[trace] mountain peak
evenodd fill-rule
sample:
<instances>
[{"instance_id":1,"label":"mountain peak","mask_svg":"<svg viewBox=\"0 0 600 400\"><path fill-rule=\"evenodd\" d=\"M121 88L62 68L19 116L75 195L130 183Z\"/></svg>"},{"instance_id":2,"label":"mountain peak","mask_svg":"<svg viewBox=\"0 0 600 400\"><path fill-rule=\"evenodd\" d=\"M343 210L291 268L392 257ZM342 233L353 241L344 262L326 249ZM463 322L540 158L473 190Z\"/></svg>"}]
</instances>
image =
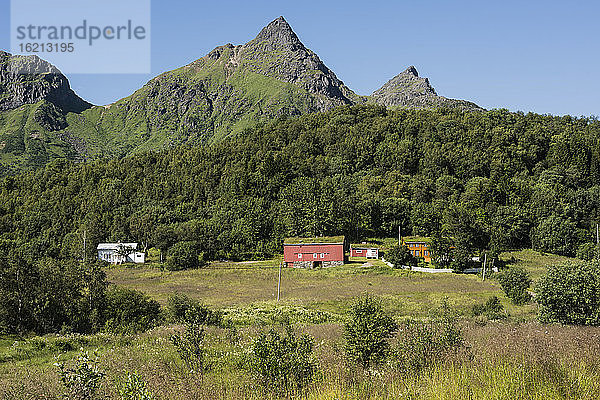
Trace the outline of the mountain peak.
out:
<instances>
[{"instance_id":1,"label":"mountain peak","mask_svg":"<svg viewBox=\"0 0 600 400\"><path fill-rule=\"evenodd\" d=\"M450 99L438 95L427 78L419 77L417 70L414 66L410 66L405 70L391 79L379 89L372 93L371 97L375 103L389 107L426 108L434 108L438 107L457 108L465 110L472 110L481 109L476 105L466 101Z\"/></svg>"},{"instance_id":2,"label":"mountain peak","mask_svg":"<svg viewBox=\"0 0 600 400\"><path fill-rule=\"evenodd\" d=\"M419 77L418 72L415 67L416 66L410 66L402 73L405 74L409 74L415 77Z\"/></svg>"},{"instance_id":3,"label":"mountain peak","mask_svg":"<svg viewBox=\"0 0 600 400\"><path fill-rule=\"evenodd\" d=\"M74 111L79 112L92 106L80 98L71 90L68 80L55 66L35 55L30 56L14 55L1 51L0 56L0 111L15 109L25 104L34 104L42 100L46 100L58 107L64 112Z\"/></svg>"},{"instance_id":4,"label":"mountain peak","mask_svg":"<svg viewBox=\"0 0 600 400\"><path fill-rule=\"evenodd\" d=\"M255 40L258 41L264 41L269 42L275 45L280 45L294 48L303 46L299 39L282 15L265 26L257 36Z\"/></svg>"}]
</instances>

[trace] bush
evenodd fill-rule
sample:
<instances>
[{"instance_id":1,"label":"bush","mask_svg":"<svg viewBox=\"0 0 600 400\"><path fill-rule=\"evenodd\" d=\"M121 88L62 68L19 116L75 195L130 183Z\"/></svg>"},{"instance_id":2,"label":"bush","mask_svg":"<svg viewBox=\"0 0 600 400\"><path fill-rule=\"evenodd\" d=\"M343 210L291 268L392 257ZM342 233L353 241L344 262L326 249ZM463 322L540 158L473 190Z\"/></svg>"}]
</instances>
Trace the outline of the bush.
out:
<instances>
[{"instance_id":1,"label":"bush","mask_svg":"<svg viewBox=\"0 0 600 400\"><path fill-rule=\"evenodd\" d=\"M126 400L153 400L154 397L148 388L146 383L137 373L127 372L125 377L117 381L117 391L121 399Z\"/></svg>"},{"instance_id":2,"label":"bush","mask_svg":"<svg viewBox=\"0 0 600 400\"><path fill-rule=\"evenodd\" d=\"M172 321L177 322L184 322L208 325L223 326L223 317L221 312L211 310L206 306L184 294L177 293L168 297L167 311Z\"/></svg>"},{"instance_id":3,"label":"bush","mask_svg":"<svg viewBox=\"0 0 600 400\"><path fill-rule=\"evenodd\" d=\"M385 252L385 260L393 265L394 268L400 268L404 266L417 266L417 260L411 253L407 246L403 246L393 245L389 250Z\"/></svg>"},{"instance_id":4,"label":"bush","mask_svg":"<svg viewBox=\"0 0 600 400\"><path fill-rule=\"evenodd\" d=\"M171 336L171 341L175 347L180 357L188 369L190 373L202 373L206 369L204 340L205 332L203 325L198 324L186 324L182 334L176 334Z\"/></svg>"},{"instance_id":5,"label":"bush","mask_svg":"<svg viewBox=\"0 0 600 400\"><path fill-rule=\"evenodd\" d=\"M205 266L204 254L197 251L197 246L195 242L188 241L176 243L169 249L166 264L166 268L171 271L176 271L199 268Z\"/></svg>"},{"instance_id":6,"label":"bush","mask_svg":"<svg viewBox=\"0 0 600 400\"><path fill-rule=\"evenodd\" d=\"M580 263L573 263L551 266L546 274L538 282L535 288L536 294L536 300L539 305L539 319L543 322L557 322L565 324L590 325L600 325L600 261Z\"/></svg>"},{"instance_id":7,"label":"bush","mask_svg":"<svg viewBox=\"0 0 600 400\"><path fill-rule=\"evenodd\" d=\"M253 342L250 363L251 371L255 373L258 379L263 386L276 392L283 393L302 389L312 382L316 368L312 355L314 344L313 339L307 335L296 337L288 324L285 335L280 335L275 329L270 329L268 333L263 333Z\"/></svg>"},{"instance_id":8,"label":"bush","mask_svg":"<svg viewBox=\"0 0 600 400\"><path fill-rule=\"evenodd\" d=\"M159 303L140 291L116 286L110 286L106 293L106 308L104 312L104 316L106 321L105 328L109 331L120 333L130 333L147 330L153 327L160 319L160 307Z\"/></svg>"},{"instance_id":9,"label":"bush","mask_svg":"<svg viewBox=\"0 0 600 400\"><path fill-rule=\"evenodd\" d=\"M392 318L386 315L380 301L367 294L356 299L350 310L349 318L345 325L346 354L351 361L355 362L364 368L380 363L385 360L388 353L389 347L388 339L392 336L393 332L397 329L397 325Z\"/></svg>"},{"instance_id":10,"label":"bush","mask_svg":"<svg viewBox=\"0 0 600 400\"><path fill-rule=\"evenodd\" d=\"M503 311L504 309L500 301L497 296L493 296L484 303L482 304L477 304L473 306L472 311L473 316L479 316L483 315L489 320L494 320L506 318L506 316Z\"/></svg>"},{"instance_id":11,"label":"bush","mask_svg":"<svg viewBox=\"0 0 600 400\"><path fill-rule=\"evenodd\" d=\"M600 258L600 250L599 246L593 243L582 243L578 248L576 256L580 259L587 261L591 261L597 258Z\"/></svg>"},{"instance_id":12,"label":"bush","mask_svg":"<svg viewBox=\"0 0 600 400\"><path fill-rule=\"evenodd\" d=\"M460 351L465 349L464 342L461 329L450 319L444 319L425 322L417 321L407 321L400 327L398 337L398 345L394 350L392 364L396 367L408 371L416 371L447 360L457 355Z\"/></svg>"},{"instance_id":13,"label":"bush","mask_svg":"<svg viewBox=\"0 0 600 400\"><path fill-rule=\"evenodd\" d=\"M160 262L161 260L161 253L160 249L153 247L146 251L146 257L145 259L147 263L152 262Z\"/></svg>"},{"instance_id":14,"label":"bush","mask_svg":"<svg viewBox=\"0 0 600 400\"><path fill-rule=\"evenodd\" d=\"M514 304L519 305L525 304L531 300L531 296L528 291L532 281L527 271L521 267L512 267L499 273L496 277L506 295Z\"/></svg>"},{"instance_id":15,"label":"bush","mask_svg":"<svg viewBox=\"0 0 600 400\"><path fill-rule=\"evenodd\" d=\"M98 368L98 358L96 354L90 356L87 351L82 349L76 360L74 366L68 367L58 359L54 365L60 370L58 372L60 380L67 392L67 398L75 400L88 400L96 398L96 393L100 387L100 383L105 374Z\"/></svg>"}]
</instances>

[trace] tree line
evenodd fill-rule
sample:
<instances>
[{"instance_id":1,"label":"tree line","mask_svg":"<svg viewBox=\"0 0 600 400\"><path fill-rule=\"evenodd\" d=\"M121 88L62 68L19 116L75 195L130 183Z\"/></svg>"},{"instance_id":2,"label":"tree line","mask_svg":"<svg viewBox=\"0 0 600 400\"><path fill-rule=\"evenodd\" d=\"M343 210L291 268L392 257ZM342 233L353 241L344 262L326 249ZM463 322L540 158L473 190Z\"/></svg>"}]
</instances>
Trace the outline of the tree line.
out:
<instances>
[{"instance_id":1,"label":"tree line","mask_svg":"<svg viewBox=\"0 0 600 400\"><path fill-rule=\"evenodd\" d=\"M44 258L64 260L95 258L95 244L104 241L134 241L166 253L181 241L207 260L261 258L281 253L281 240L288 236L346 235L350 240L397 235L398 226L404 234L452 238L455 247L470 253L527 247L569 256L593 254L595 225L600 219L600 123L594 118L558 117L496 110L466 113L454 110L390 110L377 106L348 106L317 114L291 118L283 117L247 130L237 137L201 147L180 147L157 152L147 152L120 159L103 159L81 164L59 159L36 171L6 177L0 180L0 248L17 250L29 262ZM87 243L84 256L84 235Z\"/></svg>"}]
</instances>

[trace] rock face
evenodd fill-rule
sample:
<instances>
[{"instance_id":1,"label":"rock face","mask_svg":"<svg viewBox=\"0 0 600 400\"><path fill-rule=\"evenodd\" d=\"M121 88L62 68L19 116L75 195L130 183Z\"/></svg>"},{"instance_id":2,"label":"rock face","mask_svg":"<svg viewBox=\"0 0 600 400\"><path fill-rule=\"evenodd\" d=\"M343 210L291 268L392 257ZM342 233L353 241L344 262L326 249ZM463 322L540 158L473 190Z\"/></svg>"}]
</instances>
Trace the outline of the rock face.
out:
<instances>
[{"instance_id":1,"label":"rock face","mask_svg":"<svg viewBox=\"0 0 600 400\"><path fill-rule=\"evenodd\" d=\"M36 56L14 56L0 50L0 111L13 110L25 104L33 104L43 100L50 102L64 112L80 112L92 106L80 98L71 90L68 80L56 67Z\"/></svg>"},{"instance_id":2,"label":"rock face","mask_svg":"<svg viewBox=\"0 0 600 400\"><path fill-rule=\"evenodd\" d=\"M237 49L235 57L231 61L245 66L251 71L296 85L315 95L322 96L317 106L320 111L324 111L335 106L356 103L359 97L344 85L329 68L325 66L316 54L304 46L283 17L279 17L263 28L256 38Z\"/></svg>"},{"instance_id":3,"label":"rock face","mask_svg":"<svg viewBox=\"0 0 600 400\"><path fill-rule=\"evenodd\" d=\"M415 66L411 66L390 80L379 89L372 93L370 97L372 102L389 107L412 108L432 108L437 107L458 108L466 110L478 110L482 109L473 103L461 100L449 99L438 95L427 78L420 78Z\"/></svg>"}]
</instances>

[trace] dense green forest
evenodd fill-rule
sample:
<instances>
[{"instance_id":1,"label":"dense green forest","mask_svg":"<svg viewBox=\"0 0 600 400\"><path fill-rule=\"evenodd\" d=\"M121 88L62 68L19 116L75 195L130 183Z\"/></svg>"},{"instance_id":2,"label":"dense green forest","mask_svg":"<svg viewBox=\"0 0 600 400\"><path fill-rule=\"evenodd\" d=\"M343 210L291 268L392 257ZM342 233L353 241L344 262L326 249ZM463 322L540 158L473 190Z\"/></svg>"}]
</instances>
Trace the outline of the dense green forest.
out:
<instances>
[{"instance_id":1,"label":"dense green forest","mask_svg":"<svg viewBox=\"0 0 600 400\"><path fill-rule=\"evenodd\" d=\"M31 260L47 257L59 259L82 259L85 235L89 259L94 257L95 245L101 241L135 241L167 252L178 241L193 242L206 259L267 257L281 252L281 240L287 236L346 234L351 240L397 235L399 225L404 234L445 235L471 251L530 247L569 256L585 251L595 239L595 224L600 218L600 123L594 118L556 117L496 110L484 112L465 112L446 110L391 110L378 106L346 106L323 113L272 121L245 131L237 138L201 147L182 147L162 152L151 152L123 158L81 163L56 160L40 170L4 178L0 181L0 238L2 251Z\"/></svg>"}]
</instances>

